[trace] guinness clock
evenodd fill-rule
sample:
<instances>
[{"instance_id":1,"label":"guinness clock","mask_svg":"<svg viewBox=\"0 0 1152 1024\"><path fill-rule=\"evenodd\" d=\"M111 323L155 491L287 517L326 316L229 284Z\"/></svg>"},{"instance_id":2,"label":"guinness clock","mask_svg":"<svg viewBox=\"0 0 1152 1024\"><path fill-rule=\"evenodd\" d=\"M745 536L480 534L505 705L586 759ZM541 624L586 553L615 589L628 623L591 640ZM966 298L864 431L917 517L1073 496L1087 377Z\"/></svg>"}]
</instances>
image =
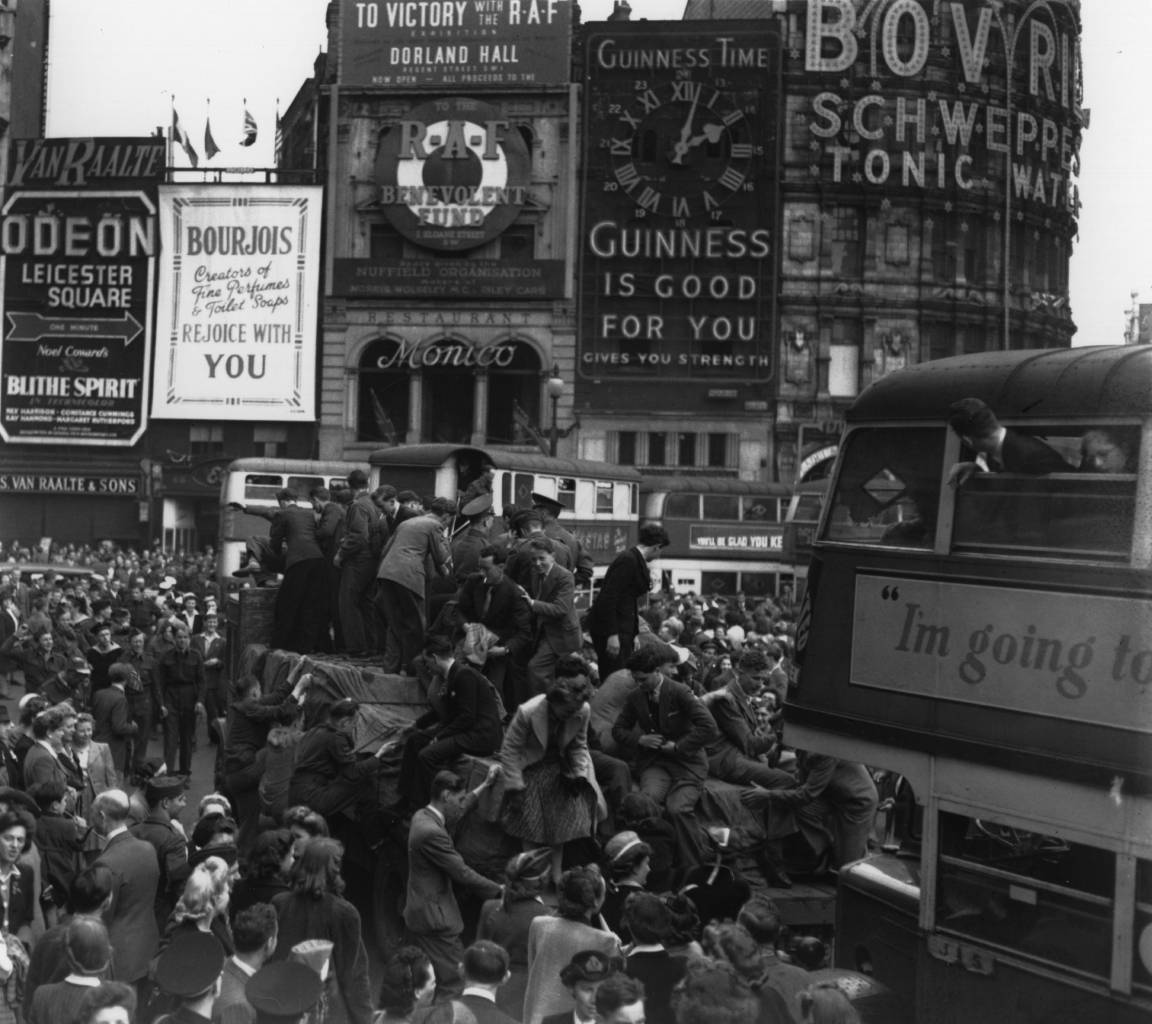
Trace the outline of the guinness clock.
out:
<instances>
[{"instance_id":1,"label":"guinness clock","mask_svg":"<svg viewBox=\"0 0 1152 1024\"><path fill-rule=\"evenodd\" d=\"M618 94L610 105L609 143L613 179L638 207L650 214L685 219L717 210L735 195L755 192L756 158L764 156L757 132L758 112L756 104L729 88L719 88L703 73L665 83L634 81L631 95Z\"/></svg>"}]
</instances>

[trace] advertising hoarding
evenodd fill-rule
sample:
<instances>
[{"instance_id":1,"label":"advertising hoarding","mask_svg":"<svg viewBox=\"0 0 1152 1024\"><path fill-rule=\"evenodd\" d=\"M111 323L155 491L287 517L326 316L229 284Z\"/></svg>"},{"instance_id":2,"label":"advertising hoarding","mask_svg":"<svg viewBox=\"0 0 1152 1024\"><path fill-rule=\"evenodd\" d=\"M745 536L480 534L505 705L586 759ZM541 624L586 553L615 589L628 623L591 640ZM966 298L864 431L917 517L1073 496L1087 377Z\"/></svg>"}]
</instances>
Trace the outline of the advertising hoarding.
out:
<instances>
[{"instance_id":1,"label":"advertising hoarding","mask_svg":"<svg viewBox=\"0 0 1152 1024\"><path fill-rule=\"evenodd\" d=\"M409 0L405 2L342 0L341 9L339 84L364 88L455 88L463 86L527 86L566 85L569 79L572 0Z\"/></svg>"},{"instance_id":2,"label":"advertising hoarding","mask_svg":"<svg viewBox=\"0 0 1152 1024\"><path fill-rule=\"evenodd\" d=\"M781 61L779 33L772 23L736 22L650 22L596 26L586 37L585 125L578 368L582 390L592 398L591 382L767 382L773 375L778 157Z\"/></svg>"},{"instance_id":3,"label":"advertising hoarding","mask_svg":"<svg viewBox=\"0 0 1152 1024\"><path fill-rule=\"evenodd\" d=\"M471 249L492 240L512 224L527 200L531 163L526 142L505 114L487 103L463 97L432 100L411 110L382 136L375 163L379 205L397 231L416 244L432 250L453 251Z\"/></svg>"},{"instance_id":4,"label":"advertising hoarding","mask_svg":"<svg viewBox=\"0 0 1152 1024\"><path fill-rule=\"evenodd\" d=\"M155 203L142 191L58 191L14 191L5 203L0 231L4 286L0 301L0 436L9 443L130 446L138 440L146 426L152 339L154 263L157 248Z\"/></svg>"},{"instance_id":5,"label":"advertising hoarding","mask_svg":"<svg viewBox=\"0 0 1152 1024\"><path fill-rule=\"evenodd\" d=\"M159 182L164 175L166 163L166 141L159 137L69 137L65 138L17 138L12 141L6 180L10 188L55 187L59 188L122 187L147 181Z\"/></svg>"},{"instance_id":6,"label":"advertising hoarding","mask_svg":"<svg viewBox=\"0 0 1152 1024\"><path fill-rule=\"evenodd\" d=\"M537 260L516 263L494 259L451 260L407 258L380 260L335 259L333 294L356 298L395 298L399 297L456 298L466 295L488 298L513 299L561 298L564 294L564 260Z\"/></svg>"},{"instance_id":7,"label":"advertising hoarding","mask_svg":"<svg viewBox=\"0 0 1152 1024\"><path fill-rule=\"evenodd\" d=\"M315 419L316 329L322 189L310 186L220 186L172 185L159 188L162 255L159 280L157 348L152 416L164 419L271 420L310 422Z\"/></svg>"}]
</instances>

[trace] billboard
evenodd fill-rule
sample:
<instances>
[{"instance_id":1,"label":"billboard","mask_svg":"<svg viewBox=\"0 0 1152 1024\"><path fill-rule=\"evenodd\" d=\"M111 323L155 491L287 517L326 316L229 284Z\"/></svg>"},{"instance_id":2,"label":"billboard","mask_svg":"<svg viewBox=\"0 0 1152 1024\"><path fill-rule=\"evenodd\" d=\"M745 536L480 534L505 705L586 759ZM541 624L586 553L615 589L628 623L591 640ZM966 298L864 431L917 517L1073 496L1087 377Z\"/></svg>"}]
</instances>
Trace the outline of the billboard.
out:
<instances>
[{"instance_id":1,"label":"billboard","mask_svg":"<svg viewBox=\"0 0 1152 1024\"><path fill-rule=\"evenodd\" d=\"M707 385L722 381L761 385L773 376L779 112L781 103L781 56L778 29L765 21L607 23L587 35L578 371L587 397L613 383L691 381Z\"/></svg>"},{"instance_id":2,"label":"billboard","mask_svg":"<svg viewBox=\"0 0 1152 1024\"><path fill-rule=\"evenodd\" d=\"M147 181L158 182L164 175L166 163L166 141L160 137L70 137L66 138L17 138L12 140L7 177L9 188L52 187L64 188L127 187Z\"/></svg>"},{"instance_id":3,"label":"billboard","mask_svg":"<svg viewBox=\"0 0 1152 1024\"><path fill-rule=\"evenodd\" d=\"M3 291L0 302L0 436L8 443L131 446L139 439L146 426L152 339L154 263L157 248L155 204L143 191L13 191L4 205L0 233Z\"/></svg>"},{"instance_id":4,"label":"billboard","mask_svg":"<svg viewBox=\"0 0 1152 1024\"><path fill-rule=\"evenodd\" d=\"M315 419L316 331L322 191L320 187L270 186L171 185L159 189L160 237L163 251L159 273L158 332L152 416L163 419L272 420L310 422Z\"/></svg>"},{"instance_id":5,"label":"billboard","mask_svg":"<svg viewBox=\"0 0 1152 1024\"><path fill-rule=\"evenodd\" d=\"M360 298L457 298L466 295L496 299L524 299L563 298L565 289L565 265L563 260L538 260L515 262L493 259L444 260L430 257L421 259L405 257L386 260L338 259L334 261L333 295Z\"/></svg>"},{"instance_id":6,"label":"billboard","mask_svg":"<svg viewBox=\"0 0 1152 1024\"><path fill-rule=\"evenodd\" d=\"M379 205L395 229L418 246L443 251L472 249L494 239L513 223L527 201L531 175L531 158L525 141L508 117L491 105L471 98L445 98L426 102L410 110L382 135L374 166Z\"/></svg>"},{"instance_id":7,"label":"billboard","mask_svg":"<svg viewBox=\"0 0 1152 1024\"><path fill-rule=\"evenodd\" d=\"M344 86L376 88L456 88L464 86L525 86L566 85L569 79L572 0L408 0L404 2L341 0L339 83Z\"/></svg>"}]
</instances>

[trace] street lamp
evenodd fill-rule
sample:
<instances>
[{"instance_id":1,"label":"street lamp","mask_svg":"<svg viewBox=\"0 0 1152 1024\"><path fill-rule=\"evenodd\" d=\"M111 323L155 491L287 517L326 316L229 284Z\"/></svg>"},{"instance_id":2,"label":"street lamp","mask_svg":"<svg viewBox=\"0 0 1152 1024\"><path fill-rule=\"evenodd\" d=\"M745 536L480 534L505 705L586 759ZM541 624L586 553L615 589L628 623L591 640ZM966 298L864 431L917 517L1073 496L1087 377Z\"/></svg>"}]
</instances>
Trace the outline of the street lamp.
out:
<instances>
[{"instance_id":1,"label":"street lamp","mask_svg":"<svg viewBox=\"0 0 1152 1024\"><path fill-rule=\"evenodd\" d=\"M552 404L549 445L550 455L554 457L557 453L559 433L558 428L558 403L566 385L564 380L559 374L558 364L554 363L550 377L546 380L546 388Z\"/></svg>"}]
</instances>

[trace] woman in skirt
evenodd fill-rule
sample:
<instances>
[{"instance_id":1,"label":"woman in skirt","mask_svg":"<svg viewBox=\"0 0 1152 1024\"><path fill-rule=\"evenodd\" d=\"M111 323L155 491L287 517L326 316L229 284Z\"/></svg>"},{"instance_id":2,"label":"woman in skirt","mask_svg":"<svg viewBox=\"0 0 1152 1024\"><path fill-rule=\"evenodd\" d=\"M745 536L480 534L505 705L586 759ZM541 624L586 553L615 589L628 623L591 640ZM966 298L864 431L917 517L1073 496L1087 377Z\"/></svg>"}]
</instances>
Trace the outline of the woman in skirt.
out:
<instances>
[{"instance_id":1,"label":"woman in skirt","mask_svg":"<svg viewBox=\"0 0 1152 1024\"><path fill-rule=\"evenodd\" d=\"M507 833L522 840L526 848L551 847L553 882L558 883L561 875L563 845L569 841L591 837L598 822L606 815L606 807L594 774L587 738L590 710L588 699L592 691L586 662L579 654L568 654L557 663L556 679L545 694L535 696L518 707L506 731L499 759L503 770L500 782L504 791L503 826Z\"/></svg>"}]
</instances>

